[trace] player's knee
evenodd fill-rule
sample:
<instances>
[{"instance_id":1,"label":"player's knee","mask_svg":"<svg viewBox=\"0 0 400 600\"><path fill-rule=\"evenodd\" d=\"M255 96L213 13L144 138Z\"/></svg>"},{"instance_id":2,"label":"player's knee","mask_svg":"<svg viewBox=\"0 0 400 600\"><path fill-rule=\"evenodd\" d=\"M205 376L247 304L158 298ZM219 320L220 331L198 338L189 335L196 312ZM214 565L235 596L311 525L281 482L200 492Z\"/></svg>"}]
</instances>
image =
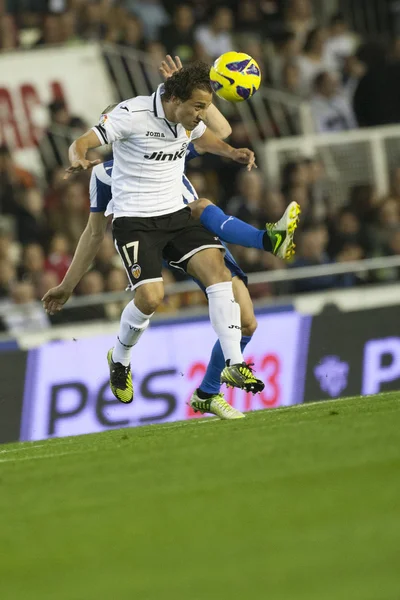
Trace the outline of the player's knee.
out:
<instances>
[{"instance_id":1,"label":"player's knee","mask_svg":"<svg viewBox=\"0 0 400 600\"><path fill-rule=\"evenodd\" d=\"M149 285L144 284L137 289L135 296L135 304L139 310L145 314L150 314L156 311L158 307L161 303L164 297L164 289L162 284L160 285L151 284Z\"/></svg>"},{"instance_id":2,"label":"player's knee","mask_svg":"<svg viewBox=\"0 0 400 600\"><path fill-rule=\"evenodd\" d=\"M221 261L216 260L210 267L210 271L211 272L207 273L208 285L211 285L219 283L228 282L232 281L232 276L230 271L225 265L221 255Z\"/></svg>"},{"instance_id":3,"label":"player's knee","mask_svg":"<svg viewBox=\"0 0 400 600\"><path fill-rule=\"evenodd\" d=\"M191 203L190 206L192 213L193 218L199 219L202 213L207 206L212 205L211 201L205 198L200 198Z\"/></svg>"},{"instance_id":4,"label":"player's knee","mask_svg":"<svg viewBox=\"0 0 400 600\"><path fill-rule=\"evenodd\" d=\"M242 335L248 337L252 337L255 332L257 328L257 321L254 315L252 315L252 316L244 321L242 320Z\"/></svg>"}]
</instances>

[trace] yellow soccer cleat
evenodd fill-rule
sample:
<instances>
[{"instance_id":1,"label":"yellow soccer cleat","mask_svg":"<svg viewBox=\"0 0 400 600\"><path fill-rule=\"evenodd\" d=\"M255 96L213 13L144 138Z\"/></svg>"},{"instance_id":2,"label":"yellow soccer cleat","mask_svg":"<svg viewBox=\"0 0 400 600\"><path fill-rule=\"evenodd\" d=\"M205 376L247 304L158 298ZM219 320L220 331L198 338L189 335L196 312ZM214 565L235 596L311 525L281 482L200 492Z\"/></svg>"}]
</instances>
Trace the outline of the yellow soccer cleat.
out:
<instances>
[{"instance_id":1,"label":"yellow soccer cleat","mask_svg":"<svg viewBox=\"0 0 400 600\"><path fill-rule=\"evenodd\" d=\"M233 407L225 401L223 394L217 394L207 399L200 399L196 390L193 394L189 403L194 412L199 412L203 414L210 413L217 416L221 419L228 420L240 419L245 417L245 415Z\"/></svg>"},{"instance_id":2,"label":"yellow soccer cleat","mask_svg":"<svg viewBox=\"0 0 400 600\"><path fill-rule=\"evenodd\" d=\"M244 362L238 364L230 365L226 365L221 374L221 384L225 383L229 387L234 387L245 390L254 394L260 392L265 388L264 383L253 375L252 369L252 365Z\"/></svg>"},{"instance_id":3,"label":"yellow soccer cleat","mask_svg":"<svg viewBox=\"0 0 400 600\"><path fill-rule=\"evenodd\" d=\"M131 403L133 400L134 393L130 366L125 366L120 363L114 363L112 359L113 347L108 351L107 358L110 370L110 388L114 396L121 402L125 404Z\"/></svg>"},{"instance_id":4,"label":"yellow soccer cleat","mask_svg":"<svg viewBox=\"0 0 400 600\"><path fill-rule=\"evenodd\" d=\"M299 217L301 210L299 204L294 201L290 203L285 212L279 221L275 223L266 223L266 230L271 241L272 245L272 253L282 259L289 260L295 253L295 245L293 241L295 231L296 231L299 221Z\"/></svg>"}]
</instances>

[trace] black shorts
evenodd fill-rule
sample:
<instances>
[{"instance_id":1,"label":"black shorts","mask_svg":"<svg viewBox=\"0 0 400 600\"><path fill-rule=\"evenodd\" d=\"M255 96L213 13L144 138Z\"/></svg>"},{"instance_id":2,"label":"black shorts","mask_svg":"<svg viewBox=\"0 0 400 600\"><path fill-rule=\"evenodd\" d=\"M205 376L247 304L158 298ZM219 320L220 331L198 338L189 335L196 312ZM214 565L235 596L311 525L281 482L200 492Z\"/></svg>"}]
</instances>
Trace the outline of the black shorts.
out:
<instances>
[{"instance_id":1,"label":"black shorts","mask_svg":"<svg viewBox=\"0 0 400 600\"><path fill-rule=\"evenodd\" d=\"M116 248L122 260L128 275L132 290L145 283L162 281L162 268L164 259L172 267L185 271L190 258L198 252L207 248L219 248L224 251L224 247L218 238L204 228L198 220L192 219L190 208L186 207L181 210L167 215L155 217L120 217L113 220L113 234Z\"/></svg>"}]
</instances>

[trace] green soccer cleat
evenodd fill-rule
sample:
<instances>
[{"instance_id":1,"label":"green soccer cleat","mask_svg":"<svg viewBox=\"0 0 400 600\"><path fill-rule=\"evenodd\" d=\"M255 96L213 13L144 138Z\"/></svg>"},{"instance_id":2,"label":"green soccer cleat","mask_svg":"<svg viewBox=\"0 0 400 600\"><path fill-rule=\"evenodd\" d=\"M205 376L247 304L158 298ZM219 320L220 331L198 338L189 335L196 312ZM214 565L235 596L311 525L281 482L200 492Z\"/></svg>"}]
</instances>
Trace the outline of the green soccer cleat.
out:
<instances>
[{"instance_id":1,"label":"green soccer cleat","mask_svg":"<svg viewBox=\"0 0 400 600\"><path fill-rule=\"evenodd\" d=\"M263 382L254 376L251 367L252 365L244 363L230 365L226 365L221 374L221 384L225 383L229 387L235 387L246 390L246 391L255 394L262 391L265 386Z\"/></svg>"},{"instance_id":2,"label":"green soccer cleat","mask_svg":"<svg viewBox=\"0 0 400 600\"><path fill-rule=\"evenodd\" d=\"M194 411L202 413L202 414L209 413L216 415L221 419L228 420L240 419L245 417L245 415L233 407L225 401L223 394L217 394L207 399L200 399L196 390L193 394L189 402L189 404Z\"/></svg>"},{"instance_id":3,"label":"green soccer cleat","mask_svg":"<svg viewBox=\"0 0 400 600\"><path fill-rule=\"evenodd\" d=\"M132 376L130 366L125 366L120 363L114 363L112 359L113 347L108 351L107 358L110 370L110 388L114 396L121 402L125 404L131 403L133 400L134 393L132 381Z\"/></svg>"},{"instance_id":4,"label":"green soccer cleat","mask_svg":"<svg viewBox=\"0 0 400 600\"><path fill-rule=\"evenodd\" d=\"M301 210L299 204L294 201L290 203L282 217L277 223L266 223L266 229L272 244L272 253L282 259L289 260L295 253L295 245L293 242L294 234L299 222L299 217Z\"/></svg>"}]
</instances>

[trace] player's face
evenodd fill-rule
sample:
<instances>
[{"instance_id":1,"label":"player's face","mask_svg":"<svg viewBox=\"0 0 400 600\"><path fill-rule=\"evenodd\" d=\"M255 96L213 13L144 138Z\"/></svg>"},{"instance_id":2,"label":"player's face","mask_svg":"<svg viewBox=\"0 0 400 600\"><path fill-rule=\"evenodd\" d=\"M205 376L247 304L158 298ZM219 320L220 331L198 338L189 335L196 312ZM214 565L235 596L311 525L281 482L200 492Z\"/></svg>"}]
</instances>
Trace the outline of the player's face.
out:
<instances>
[{"instance_id":1,"label":"player's face","mask_svg":"<svg viewBox=\"0 0 400 600\"><path fill-rule=\"evenodd\" d=\"M202 121L206 118L206 112L212 101L212 94L204 90L198 89L194 90L190 99L184 102L177 100L176 109L175 113L177 122L182 124L184 128L191 131Z\"/></svg>"}]
</instances>

